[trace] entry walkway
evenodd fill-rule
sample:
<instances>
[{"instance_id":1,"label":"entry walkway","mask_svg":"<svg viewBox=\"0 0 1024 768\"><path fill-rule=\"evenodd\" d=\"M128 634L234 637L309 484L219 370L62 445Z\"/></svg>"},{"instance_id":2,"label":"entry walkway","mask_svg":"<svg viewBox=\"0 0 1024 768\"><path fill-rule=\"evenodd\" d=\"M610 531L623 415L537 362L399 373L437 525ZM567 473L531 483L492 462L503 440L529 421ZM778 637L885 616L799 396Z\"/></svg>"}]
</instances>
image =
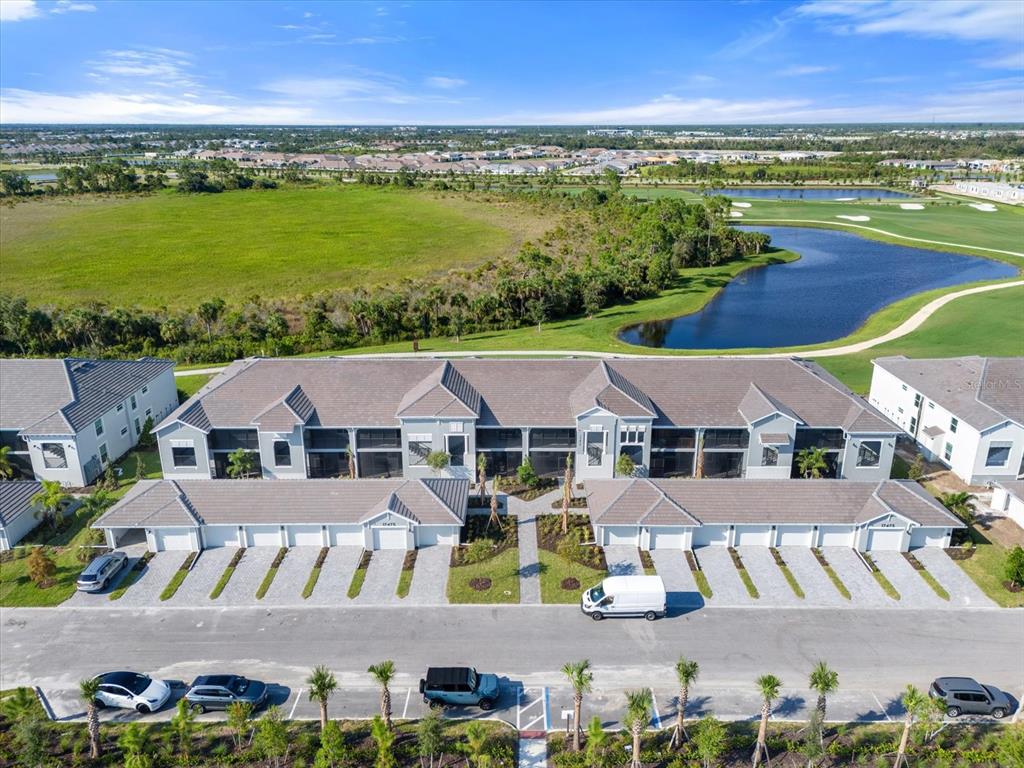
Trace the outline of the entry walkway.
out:
<instances>
[{"instance_id":1,"label":"entry walkway","mask_svg":"<svg viewBox=\"0 0 1024 768\"><path fill-rule=\"evenodd\" d=\"M517 516L518 522L520 593L520 604L541 604L540 581L540 570L536 518L538 514L552 514L551 504L562 496L559 489L528 502L509 495L504 496L508 514Z\"/></svg>"}]
</instances>

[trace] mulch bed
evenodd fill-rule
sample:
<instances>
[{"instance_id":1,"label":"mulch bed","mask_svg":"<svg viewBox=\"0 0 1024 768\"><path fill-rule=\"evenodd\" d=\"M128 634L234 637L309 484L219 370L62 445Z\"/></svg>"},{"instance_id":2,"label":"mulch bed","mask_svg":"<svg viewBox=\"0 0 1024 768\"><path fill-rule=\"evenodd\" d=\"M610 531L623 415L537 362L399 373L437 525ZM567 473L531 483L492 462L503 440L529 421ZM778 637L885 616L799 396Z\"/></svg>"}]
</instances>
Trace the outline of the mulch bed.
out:
<instances>
[{"instance_id":1,"label":"mulch bed","mask_svg":"<svg viewBox=\"0 0 1024 768\"><path fill-rule=\"evenodd\" d=\"M330 547L322 547L314 564L314 568L322 568L324 562L330 551Z\"/></svg>"},{"instance_id":2,"label":"mulch bed","mask_svg":"<svg viewBox=\"0 0 1024 768\"><path fill-rule=\"evenodd\" d=\"M575 497L570 500L570 509L587 509L587 499L584 497ZM558 499L550 505L552 509L559 510L562 508L562 499Z\"/></svg>"},{"instance_id":3,"label":"mulch bed","mask_svg":"<svg viewBox=\"0 0 1024 768\"><path fill-rule=\"evenodd\" d=\"M1003 581L1002 584L1005 589L1012 593L1019 593L1024 590L1024 586L1018 584L1014 584L1008 581Z\"/></svg>"},{"instance_id":4,"label":"mulch bed","mask_svg":"<svg viewBox=\"0 0 1024 768\"><path fill-rule=\"evenodd\" d=\"M945 549L946 554L952 559L961 561L970 559L975 554L975 548L952 547Z\"/></svg>"},{"instance_id":5,"label":"mulch bed","mask_svg":"<svg viewBox=\"0 0 1024 768\"><path fill-rule=\"evenodd\" d=\"M560 585L563 590L576 590L580 589L581 585L578 579L572 577L568 577L561 581Z\"/></svg>"},{"instance_id":6,"label":"mulch bed","mask_svg":"<svg viewBox=\"0 0 1024 768\"><path fill-rule=\"evenodd\" d=\"M491 557L496 556L507 550L518 546L518 519L504 515L498 515L501 522L501 530L496 529L493 524L488 528L488 522L491 517L487 514L474 514L468 516L460 536L460 544L465 545L483 539L490 540L495 545ZM464 547L459 546L452 549L450 567L457 567L464 564L463 557Z\"/></svg>"},{"instance_id":7,"label":"mulch bed","mask_svg":"<svg viewBox=\"0 0 1024 768\"><path fill-rule=\"evenodd\" d=\"M691 572L696 573L700 571L697 561L692 551L688 550L684 552L688 566Z\"/></svg>"},{"instance_id":8,"label":"mulch bed","mask_svg":"<svg viewBox=\"0 0 1024 768\"><path fill-rule=\"evenodd\" d=\"M521 499L525 501L531 501L550 492L558 487L557 479L549 478L540 478L537 485L531 488L519 482L517 477L513 476L502 476L500 483L500 490L501 492Z\"/></svg>"},{"instance_id":9,"label":"mulch bed","mask_svg":"<svg viewBox=\"0 0 1024 768\"><path fill-rule=\"evenodd\" d=\"M414 569L417 558L418 550L416 549L412 549L407 552L404 558L402 569L404 571L410 571Z\"/></svg>"},{"instance_id":10,"label":"mulch bed","mask_svg":"<svg viewBox=\"0 0 1024 768\"><path fill-rule=\"evenodd\" d=\"M492 581L490 578L482 577L474 578L469 581L469 585L474 591L483 592L489 590L492 585Z\"/></svg>"},{"instance_id":11,"label":"mulch bed","mask_svg":"<svg viewBox=\"0 0 1024 768\"><path fill-rule=\"evenodd\" d=\"M926 570L923 565L912 553L908 552L904 552L900 554L908 561L915 570L920 571Z\"/></svg>"},{"instance_id":12,"label":"mulch bed","mask_svg":"<svg viewBox=\"0 0 1024 768\"><path fill-rule=\"evenodd\" d=\"M542 549L558 554L558 543L564 538L561 529L561 514L558 515L536 515L537 527L538 546ZM595 534L588 514L569 514L569 536L577 536L581 542L595 542ZM603 548L594 544L582 548L590 555L588 559L579 563L583 565L600 570L607 570L607 564Z\"/></svg>"}]
</instances>

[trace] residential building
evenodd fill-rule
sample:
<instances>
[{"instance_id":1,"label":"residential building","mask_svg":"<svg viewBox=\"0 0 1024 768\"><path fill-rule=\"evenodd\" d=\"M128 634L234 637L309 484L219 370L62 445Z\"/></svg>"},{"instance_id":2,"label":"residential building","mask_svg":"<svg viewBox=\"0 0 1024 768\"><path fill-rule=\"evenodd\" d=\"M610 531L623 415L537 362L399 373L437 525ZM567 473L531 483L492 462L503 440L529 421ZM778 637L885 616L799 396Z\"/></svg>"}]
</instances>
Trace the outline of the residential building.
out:
<instances>
[{"instance_id":1,"label":"residential building","mask_svg":"<svg viewBox=\"0 0 1024 768\"><path fill-rule=\"evenodd\" d=\"M40 480L54 480L68 487L83 487L96 479L108 464L117 460L137 443L147 418L157 424L176 408L177 400L172 361L145 357L135 361L69 359L0 359L0 443L12 449L9 456L23 475Z\"/></svg>"},{"instance_id":2,"label":"residential building","mask_svg":"<svg viewBox=\"0 0 1024 768\"><path fill-rule=\"evenodd\" d=\"M991 505L993 509L1003 513L1024 529L1024 480L1001 480L993 482L993 493Z\"/></svg>"},{"instance_id":3,"label":"residential building","mask_svg":"<svg viewBox=\"0 0 1024 768\"><path fill-rule=\"evenodd\" d=\"M990 481L1015 479L1024 472L1024 358L997 358L971 357L936 359L914 359L899 356L875 359L869 401L915 440L921 453L929 460L943 463L968 484L977 485Z\"/></svg>"},{"instance_id":4,"label":"residential building","mask_svg":"<svg viewBox=\"0 0 1024 768\"><path fill-rule=\"evenodd\" d=\"M31 501L34 496L42 490L42 484L36 481L24 480L0 481L0 551L10 550L28 533L38 525L40 521L36 514L38 508Z\"/></svg>"},{"instance_id":5,"label":"residential building","mask_svg":"<svg viewBox=\"0 0 1024 768\"><path fill-rule=\"evenodd\" d=\"M797 473L794 458L803 448L818 447L826 452L827 476L868 481L888 479L898 428L815 364L797 359L696 358L610 360L544 359L249 359L235 362L156 427L164 477L178 479L226 478L229 454L237 449L253 452L259 476L286 479L348 477L350 457L357 477L431 477L427 455L441 450L451 457L446 476L474 478L478 453L487 456L488 475L513 473L527 456L540 476L560 476L570 454L579 478L612 478L619 455L629 455L640 474L655 477L713 477L788 478Z\"/></svg>"}]
</instances>

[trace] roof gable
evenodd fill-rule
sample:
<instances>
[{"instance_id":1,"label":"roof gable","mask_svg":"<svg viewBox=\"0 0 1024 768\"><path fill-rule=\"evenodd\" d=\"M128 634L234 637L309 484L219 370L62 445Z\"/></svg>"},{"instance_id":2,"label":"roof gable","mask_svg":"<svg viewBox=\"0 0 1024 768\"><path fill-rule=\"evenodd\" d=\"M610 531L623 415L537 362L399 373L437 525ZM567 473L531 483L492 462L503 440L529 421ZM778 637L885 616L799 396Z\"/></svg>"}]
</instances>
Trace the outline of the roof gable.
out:
<instances>
[{"instance_id":1,"label":"roof gable","mask_svg":"<svg viewBox=\"0 0 1024 768\"><path fill-rule=\"evenodd\" d=\"M751 425L767 417L778 414L790 419L798 424L802 423L798 416L789 408L774 398L770 397L760 388L755 383L751 382L747 391L737 409L742 417Z\"/></svg>"},{"instance_id":2,"label":"roof gable","mask_svg":"<svg viewBox=\"0 0 1024 768\"><path fill-rule=\"evenodd\" d=\"M460 416L474 418L479 417L481 400L479 393L457 372L449 361L445 361L442 365L408 391L399 404L396 416L407 418L445 416L449 417Z\"/></svg>"}]
</instances>

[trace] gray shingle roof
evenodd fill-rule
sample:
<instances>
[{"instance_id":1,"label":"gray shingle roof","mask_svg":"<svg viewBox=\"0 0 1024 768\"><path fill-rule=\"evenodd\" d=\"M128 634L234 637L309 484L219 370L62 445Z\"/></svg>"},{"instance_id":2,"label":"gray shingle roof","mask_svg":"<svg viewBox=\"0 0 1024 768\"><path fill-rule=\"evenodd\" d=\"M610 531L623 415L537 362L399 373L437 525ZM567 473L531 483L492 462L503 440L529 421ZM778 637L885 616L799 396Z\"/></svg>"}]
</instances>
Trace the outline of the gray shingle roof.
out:
<instances>
[{"instance_id":1,"label":"gray shingle roof","mask_svg":"<svg viewBox=\"0 0 1024 768\"><path fill-rule=\"evenodd\" d=\"M98 528L264 524L332 524L361 523L388 509L420 524L433 525L460 524L465 520L469 487L468 479L348 480L313 479L278 482L259 480L160 480L140 481L93 525Z\"/></svg>"},{"instance_id":2,"label":"gray shingle roof","mask_svg":"<svg viewBox=\"0 0 1024 768\"><path fill-rule=\"evenodd\" d=\"M1024 480L1000 480L993 483L1002 488L1014 496L1024 501Z\"/></svg>"},{"instance_id":3,"label":"gray shingle roof","mask_svg":"<svg viewBox=\"0 0 1024 768\"><path fill-rule=\"evenodd\" d=\"M745 427L747 421L738 408L755 384L760 397L806 426L839 428L852 423L861 431L895 432L897 428L813 363L792 359L724 358L596 361L563 359L462 359L442 362L428 359L327 358L298 360L254 359L236 362L160 425L179 419L205 430L211 427L244 427L299 385L314 409L319 426L397 427L399 415L475 417L481 426L573 426L578 414L597 404L623 416L654 416L655 426Z\"/></svg>"},{"instance_id":4,"label":"gray shingle roof","mask_svg":"<svg viewBox=\"0 0 1024 768\"><path fill-rule=\"evenodd\" d=\"M75 434L175 364L171 361L145 357L135 361L119 360L88 360L76 358L62 360L0 359L0 429L17 429L26 434Z\"/></svg>"},{"instance_id":5,"label":"gray shingle roof","mask_svg":"<svg viewBox=\"0 0 1024 768\"><path fill-rule=\"evenodd\" d=\"M660 494L702 524L861 524L894 512L920 525L961 528L963 524L912 481L887 480L880 483L868 483L845 480L661 479L587 480L588 503L592 520L603 525L631 525L636 524L687 525L683 522L652 522L644 519Z\"/></svg>"},{"instance_id":6,"label":"gray shingle roof","mask_svg":"<svg viewBox=\"0 0 1024 768\"><path fill-rule=\"evenodd\" d=\"M878 358L872 362L895 376L966 423L982 431L1009 419L1024 426L1024 357L999 358L969 357L934 359L911 359L902 356Z\"/></svg>"},{"instance_id":7,"label":"gray shingle roof","mask_svg":"<svg viewBox=\"0 0 1024 768\"><path fill-rule=\"evenodd\" d=\"M19 480L21 481L0 481L0 527L6 527L24 514L34 514L34 509L30 499L42 490L42 483L35 481Z\"/></svg>"}]
</instances>

